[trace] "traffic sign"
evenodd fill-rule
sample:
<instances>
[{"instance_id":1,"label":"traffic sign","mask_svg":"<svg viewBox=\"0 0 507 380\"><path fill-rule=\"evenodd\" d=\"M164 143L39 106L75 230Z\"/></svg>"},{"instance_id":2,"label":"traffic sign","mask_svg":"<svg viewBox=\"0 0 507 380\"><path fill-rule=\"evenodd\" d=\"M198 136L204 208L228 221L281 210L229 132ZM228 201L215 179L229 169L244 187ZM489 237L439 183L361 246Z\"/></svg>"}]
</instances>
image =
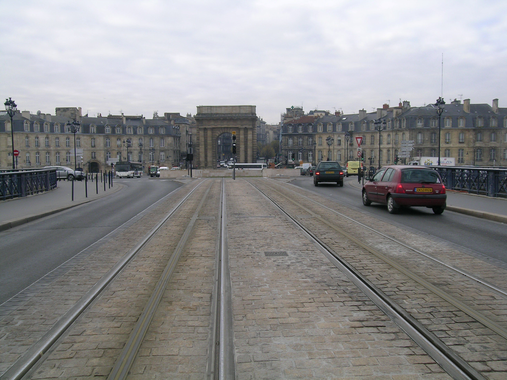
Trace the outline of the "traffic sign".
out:
<instances>
[{"instance_id":1,"label":"traffic sign","mask_svg":"<svg viewBox=\"0 0 507 380\"><path fill-rule=\"evenodd\" d=\"M14 156L17 156L15 157L19 156L19 152L20 154L19 150L14 150L13 152Z\"/></svg>"},{"instance_id":2,"label":"traffic sign","mask_svg":"<svg viewBox=\"0 0 507 380\"><path fill-rule=\"evenodd\" d=\"M358 147L360 147L362 143L362 139L364 139L360 136L359 136L355 138L356 140L356 144L357 142Z\"/></svg>"},{"instance_id":3,"label":"traffic sign","mask_svg":"<svg viewBox=\"0 0 507 380\"><path fill-rule=\"evenodd\" d=\"M359 148L357 150L357 157L360 158L361 158L362 154L362 150L363 149Z\"/></svg>"}]
</instances>

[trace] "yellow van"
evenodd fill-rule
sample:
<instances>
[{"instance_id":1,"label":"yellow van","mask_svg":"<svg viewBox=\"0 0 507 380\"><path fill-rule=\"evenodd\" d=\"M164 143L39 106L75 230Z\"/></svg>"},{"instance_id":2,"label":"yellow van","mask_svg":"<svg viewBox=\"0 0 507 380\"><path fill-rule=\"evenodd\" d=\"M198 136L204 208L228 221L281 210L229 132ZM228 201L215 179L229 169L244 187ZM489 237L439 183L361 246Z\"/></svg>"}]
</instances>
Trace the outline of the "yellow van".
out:
<instances>
[{"instance_id":1,"label":"yellow van","mask_svg":"<svg viewBox=\"0 0 507 380\"><path fill-rule=\"evenodd\" d=\"M346 173L347 178L349 175L358 175L358 170L360 166L362 171L363 169L363 163L359 161L349 161L346 163L347 175Z\"/></svg>"}]
</instances>

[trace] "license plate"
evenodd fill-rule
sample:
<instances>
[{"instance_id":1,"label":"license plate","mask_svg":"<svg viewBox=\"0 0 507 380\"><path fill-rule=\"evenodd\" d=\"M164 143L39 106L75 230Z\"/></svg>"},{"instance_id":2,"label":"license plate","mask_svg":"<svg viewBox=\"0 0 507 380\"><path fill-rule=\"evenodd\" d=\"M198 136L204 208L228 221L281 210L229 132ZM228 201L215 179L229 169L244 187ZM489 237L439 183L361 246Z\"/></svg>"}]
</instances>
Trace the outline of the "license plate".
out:
<instances>
[{"instance_id":1,"label":"license plate","mask_svg":"<svg viewBox=\"0 0 507 380\"><path fill-rule=\"evenodd\" d=\"M431 188L415 188L415 192L420 193L432 193L433 191L433 189Z\"/></svg>"},{"instance_id":2,"label":"license plate","mask_svg":"<svg viewBox=\"0 0 507 380\"><path fill-rule=\"evenodd\" d=\"M336 172L332 171L326 171L325 174L333 174Z\"/></svg>"}]
</instances>

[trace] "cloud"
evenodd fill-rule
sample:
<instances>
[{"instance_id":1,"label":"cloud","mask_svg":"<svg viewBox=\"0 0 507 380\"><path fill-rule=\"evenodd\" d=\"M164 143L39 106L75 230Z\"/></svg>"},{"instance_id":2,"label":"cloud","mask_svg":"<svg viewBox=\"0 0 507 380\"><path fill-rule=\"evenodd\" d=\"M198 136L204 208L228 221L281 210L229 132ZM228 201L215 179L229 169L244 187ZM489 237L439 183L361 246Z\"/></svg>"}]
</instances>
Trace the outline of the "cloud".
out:
<instances>
[{"instance_id":1,"label":"cloud","mask_svg":"<svg viewBox=\"0 0 507 380\"><path fill-rule=\"evenodd\" d=\"M379 107L386 102L396 103L400 100L410 100L414 106L432 102L440 95L442 52L444 56L444 94L446 98L464 97L490 102L491 98L501 97L505 82L507 21L502 16L507 10L507 4L499 0L478 4L472 1L422 2L388 1L326 1L310 2L297 0L217 1L79 1L50 0L43 2L29 0L17 3L0 2L0 34L4 43L0 47L0 92L6 97L12 96L22 109L55 113L53 108L61 106L81 106L91 114L123 111L128 114L151 115L152 111L194 113L199 104L255 104L260 117L271 123L277 123L282 112L292 105L304 105L306 111L316 107L329 110L342 109L348 113Z\"/></svg>"}]
</instances>

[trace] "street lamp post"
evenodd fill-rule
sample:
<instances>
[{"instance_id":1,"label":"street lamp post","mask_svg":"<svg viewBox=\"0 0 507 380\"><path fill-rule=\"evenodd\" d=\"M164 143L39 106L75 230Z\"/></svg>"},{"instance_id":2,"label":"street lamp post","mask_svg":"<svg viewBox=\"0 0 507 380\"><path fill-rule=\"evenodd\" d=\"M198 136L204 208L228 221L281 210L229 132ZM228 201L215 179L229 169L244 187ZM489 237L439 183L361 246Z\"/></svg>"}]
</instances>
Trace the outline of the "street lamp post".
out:
<instances>
[{"instance_id":1,"label":"street lamp post","mask_svg":"<svg viewBox=\"0 0 507 380\"><path fill-rule=\"evenodd\" d=\"M349 158L348 147L349 149L349 143L350 137L351 137L349 132L347 132L345 133L346 145L346 154L345 163L348 162Z\"/></svg>"},{"instance_id":2,"label":"street lamp post","mask_svg":"<svg viewBox=\"0 0 507 380\"><path fill-rule=\"evenodd\" d=\"M386 121L384 120L378 119L374 121L375 127L376 125L375 129L378 130L379 134L379 146L378 169L382 168L381 167L381 131L386 129Z\"/></svg>"},{"instance_id":3,"label":"street lamp post","mask_svg":"<svg viewBox=\"0 0 507 380\"><path fill-rule=\"evenodd\" d=\"M9 114L10 120L11 129L12 157L13 162L12 165L14 171L16 168L14 152L15 148L14 147L14 134L13 117L15 114L17 110L17 106L15 102L10 98L5 100L7 101L4 103L8 116Z\"/></svg>"},{"instance_id":4,"label":"street lamp post","mask_svg":"<svg viewBox=\"0 0 507 380\"><path fill-rule=\"evenodd\" d=\"M69 128L70 132L74 134L74 150L75 166L75 170L77 170L77 159L76 140L76 134L80 129L80 123L77 121L73 121L72 123L68 122L67 125Z\"/></svg>"},{"instance_id":5,"label":"street lamp post","mask_svg":"<svg viewBox=\"0 0 507 380\"><path fill-rule=\"evenodd\" d=\"M445 100L441 97L439 97L436 102L434 106L438 115L438 131L439 129L438 136L438 166L442 165L441 164L440 160L441 142L441 116L444 110Z\"/></svg>"},{"instance_id":6,"label":"street lamp post","mask_svg":"<svg viewBox=\"0 0 507 380\"><path fill-rule=\"evenodd\" d=\"M130 148L132 141L131 143L131 139L125 139L127 140L123 140L123 144L126 148L127 152L126 157L126 161L128 162L132 161L129 158L129 146Z\"/></svg>"}]
</instances>

